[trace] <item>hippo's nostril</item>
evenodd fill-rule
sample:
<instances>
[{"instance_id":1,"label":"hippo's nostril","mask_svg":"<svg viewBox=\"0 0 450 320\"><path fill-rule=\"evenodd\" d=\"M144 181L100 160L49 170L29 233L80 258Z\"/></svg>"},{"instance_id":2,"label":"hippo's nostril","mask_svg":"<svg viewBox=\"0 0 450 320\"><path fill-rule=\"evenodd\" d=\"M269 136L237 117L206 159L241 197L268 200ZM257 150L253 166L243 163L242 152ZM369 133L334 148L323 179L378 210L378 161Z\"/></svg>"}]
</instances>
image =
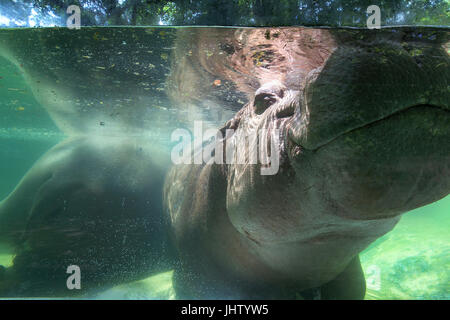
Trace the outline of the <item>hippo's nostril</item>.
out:
<instances>
[{"instance_id":1,"label":"hippo's nostril","mask_svg":"<svg viewBox=\"0 0 450 320\"><path fill-rule=\"evenodd\" d=\"M278 81L272 81L263 85L255 92L255 96L253 104L254 106L254 112L258 115L263 113L266 109L284 97L285 89L286 89L284 85Z\"/></svg>"},{"instance_id":2,"label":"hippo's nostril","mask_svg":"<svg viewBox=\"0 0 450 320\"><path fill-rule=\"evenodd\" d=\"M254 110L256 114L260 114L264 112L269 106L273 104L277 101L277 98L274 94L265 92L261 92L255 96L254 103Z\"/></svg>"}]
</instances>

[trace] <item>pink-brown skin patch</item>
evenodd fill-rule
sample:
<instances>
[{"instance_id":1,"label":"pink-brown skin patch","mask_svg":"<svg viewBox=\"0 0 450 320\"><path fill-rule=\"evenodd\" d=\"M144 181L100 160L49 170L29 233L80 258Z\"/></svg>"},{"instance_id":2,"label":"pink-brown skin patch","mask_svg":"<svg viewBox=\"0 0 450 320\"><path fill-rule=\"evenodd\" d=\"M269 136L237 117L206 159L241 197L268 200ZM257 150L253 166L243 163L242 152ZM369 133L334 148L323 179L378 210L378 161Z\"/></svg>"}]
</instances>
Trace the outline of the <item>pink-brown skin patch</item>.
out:
<instances>
[{"instance_id":1,"label":"pink-brown skin patch","mask_svg":"<svg viewBox=\"0 0 450 320\"><path fill-rule=\"evenodd\" d=\"M200 101L215 94L203 90L206 79L211 78L213 82L219 80L232 83L238 91L245 94L249 100L253 98L254 92L263 84L276 80L286 84L292 89L300 89L302 83L298 80L306 77L310 71L322 66L337 46L329 32L325 30L296 28L294 32L288 28L278 28L250 30L246 29L207 28L205 29L188 29L178 33L178 46L179 50L175 50L172 62L173 69L168 82L170 89L169 93L174 101L180 103ZM236 101L235 108L240 104ZM215 80L214 75L220 78Z\"/></svg>"}]
</instances>

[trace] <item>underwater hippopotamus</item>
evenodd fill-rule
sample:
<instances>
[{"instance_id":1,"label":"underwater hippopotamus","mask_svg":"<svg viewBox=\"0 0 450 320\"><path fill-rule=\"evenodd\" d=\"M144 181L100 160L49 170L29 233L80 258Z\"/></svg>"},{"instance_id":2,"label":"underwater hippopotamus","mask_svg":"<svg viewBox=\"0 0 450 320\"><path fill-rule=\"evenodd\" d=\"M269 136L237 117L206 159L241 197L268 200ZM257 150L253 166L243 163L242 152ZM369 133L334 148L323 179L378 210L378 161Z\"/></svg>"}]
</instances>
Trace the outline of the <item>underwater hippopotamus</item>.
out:
<instances>
[{"instance_id":1,"label":"underwater hippopotamus","mask_svg":"<svg viewBox=\"0 0 450 320\"><path fill-rule=\"evenodd\" d=\"M253 97L222 130L233 129L232 136L223 137L225 141L235 138L234 150L242 160L229 163L175 166L166 179L165 202L171 218L172 232L181 260L174 277L176 291L186 297L271 298L293 298L297 292L306 297L319 297L325 299L360 299L364 297L365 283L358 256L370 243L393 228L403 213L445 197L450 191L450 127L449 56L442 46L434 46L397 30L379 33L350 31L307 30L298 34L283 29L267 34L266 29L230 36L227 48L233 52L225 65L217 68L217 61L204 61L205 69L213 71L225 78L240 70L238 85L251 87L251 83L245 83L245 76L259 73L262 80L255 86ZM261 175L262 164L251 164L249 154L255 146L277 152L279 171L272 175ZM243 148L244 138L265 129L249 147ZM275 128L278 148L274 151L269 145ZM245 48L232 43L243 38L247 39ZM200 36L198 47L204 47L205 37ZM258 71L258 64L265 66Z\"/></svg>"},{"instance_id":2,"label":"underwater hippopotamus","mask_svg":"<svg viewBox=\"0 0 450 320\"><path fill-rule=\"evenodd\" d=\"M236 114L219 130L214 151L223 161L168 166L169 156L143 138L74 137L50 150L27 174L12 194L0 204L0 241L14 243L17 251L13 266L0 274L0 295L68 295L65 270L68 264L79 264L83 273L83 291L96 290L174 268L174 288L179 298L252 298L363 299L366 281L357 255L377 238L390 231L399 220L402 213L438 200L450 194L450 112L448 32L432 28L392 28L380 30L284 28L258 29L199 29L179 31L167 84L168 94L174 102L194 106L206 99L214 107L224 100ZM255 163L250 155L255 150L266 150L265 154ZM223 87L233 88L238 94L222 91ZM264 169L276 169L268 174L262 174Z\"/></svg>"}]
</instances>

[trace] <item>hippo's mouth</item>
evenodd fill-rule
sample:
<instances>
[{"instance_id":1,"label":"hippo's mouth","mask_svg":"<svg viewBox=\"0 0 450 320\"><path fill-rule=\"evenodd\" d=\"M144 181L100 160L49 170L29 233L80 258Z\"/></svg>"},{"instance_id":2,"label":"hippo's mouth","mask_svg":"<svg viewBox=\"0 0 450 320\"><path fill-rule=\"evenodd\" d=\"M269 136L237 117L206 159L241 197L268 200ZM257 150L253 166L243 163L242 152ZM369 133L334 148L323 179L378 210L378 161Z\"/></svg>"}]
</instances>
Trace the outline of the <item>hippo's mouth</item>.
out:
<instances>
[{"instance_id":1,"label":"hippo's mouth","mask_svg":"<svg viewBox=\"0 0 450 320\"><path fill-rule=\"evenodd\" d=\"M318 186L320 194L326 193L337 215L352 219L382 219L396 216L401 213L435 201L448 193L450 186L447 178L450 171L450 110L446 107L427 104L408 107L377 120L356 127L339 134L314 149L306 149L294 154L295 159L294 164L302 176L302 180ZM309 170L301 170L307 164Z\"/></svg>"},{"instance_id":2,"label":"hippo's mouth","mask_svg":"<svg viewBox=\"0 0 450 320\"><path fill-rule=\"evenodd\" d=\"M425 121L427 117L427 114L435 112L440 112L443 116L448 117L450 114L450 108L448 107L441 106L429 104L421 104L407 107L392 113L379 119L366 123L356 127L353 127L343 132L323 143L310 150L312 151L316 151L334 142L340 138L347 135L351 134L356 131L363 130L366 128L369 128L378 124L392 119L398 116L406 115L414 111L420 111L424 116Z\"/></svg>"}]
</instances>

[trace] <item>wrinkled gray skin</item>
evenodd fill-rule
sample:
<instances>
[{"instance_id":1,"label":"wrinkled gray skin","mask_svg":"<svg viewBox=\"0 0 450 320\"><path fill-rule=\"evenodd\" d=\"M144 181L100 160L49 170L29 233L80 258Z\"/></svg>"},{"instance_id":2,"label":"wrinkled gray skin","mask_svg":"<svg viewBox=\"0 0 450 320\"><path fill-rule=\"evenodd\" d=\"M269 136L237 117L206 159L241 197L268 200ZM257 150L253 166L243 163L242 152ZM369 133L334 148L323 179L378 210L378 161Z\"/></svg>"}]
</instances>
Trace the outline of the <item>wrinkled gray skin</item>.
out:
<instances>
[{"instance_id":1,"label":"wrinkled gray skin","mask_svg":"<svg viewBox=\"0 0 450 320\"><path fill-rule=\"evenodd\" d=\"M278 78L269 73L255 90L250 101L223 129L235 129L234 138L238 140L260 128L280 129L279 146L280 170L276 175L261 176L260 165L240 164L221 164L174 166L164 178L169 162L148 140L124 138L77 136L61 143L50 150L33 166L10 196L0 203L0 242L12 245L16 256L12 267L0 270L0 296L58 296L79 294L140 278L175 267L174 284L178 298L288 298L361 299L366 287L357 255L373 241L393 228L402 213L435 201L447 195L450 191L449 56L441 46L410 42L412 48L422 50L419 55L403 46L402 41L356 42L336 39L337 45L324 64L305 75L295 69L292 75ZM66 287L66 268L70 263L81 266L83 280L81 292L68 291ZM85 122L71 114L52 114L55 104L47 109L58 124L70 120L70 132L76 129L83 132Z\"/></svg>"},{"instance_id":2,"label":"wrinkled gray skin","mask_svg":"<svg viewBox=\"0 0 450 320\"><path fill-rule=\"evenodd\" d=\"M345 45L338 48L323 66L310 72L308 77L296 79L303 84L297 90L277 81L264 84L255 94L254 100L244 107L224 128L233 128L238 139L262 128L280 128L280 171L274 176L260 175L260 165L241 164L184 166L172 169L166 182L165 201L170 213L174 238L182 263L175 272L175 287L181 297L218 298L293 298L297 292L306 298L341 299L363 299L366 285L357 254L376 239L391 230L399 220L402 213L445 197L450 191L450 96L448 89L450 75L448 54L442 49L435 48L419 61L400 48L400 43L383 43L381 54L374 53L374 47ZM442 62L445 68L436 68Z\"/></svg>"}]
</instances>

